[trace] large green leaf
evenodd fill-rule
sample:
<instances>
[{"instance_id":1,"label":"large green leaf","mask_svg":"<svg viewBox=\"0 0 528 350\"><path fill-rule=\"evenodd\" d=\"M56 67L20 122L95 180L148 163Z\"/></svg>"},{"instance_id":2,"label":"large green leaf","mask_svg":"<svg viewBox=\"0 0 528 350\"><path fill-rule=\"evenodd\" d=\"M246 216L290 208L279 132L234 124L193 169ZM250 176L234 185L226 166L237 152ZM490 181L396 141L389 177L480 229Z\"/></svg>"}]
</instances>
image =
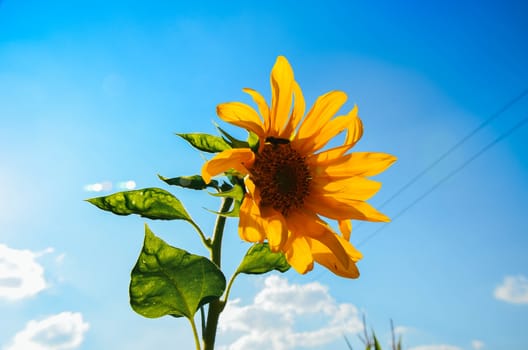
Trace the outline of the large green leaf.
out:
<instances>
[{"instance_id":1,"label":"large green leaf","mask_svg":"<svg viewBox=\"0 0 528 350\"><path fill-rule=\"evenodd\" d=\"M267 242L263 243L256 243L249 249L237 270L237 273L254 274L263 274L273 270L277 270L281 272L286 272L290 267L283 253L272 253Z\"/></svg>"},{"instance_id":2,"label":"large green leaf","mask_svg":"<svg viewBox=\"0 0 528 350\"><path fill-rule=\"evenodd\" d=\"M211 135L203 133L178 133L177 135L184 139L197 149L205 152L214 153L220 152L232 148L222 137L216 136Z\"/></svg>"},{"instance_id":3,"label":"large green leaf","mask_svg":"<svg viewBox=\"0 0 528 350\"><path fill-rule=\"evenodd\" d=\"M102 209L118 215L126 215L135 214L152 219L173 220L184 220L191 221L191 218L180 201L170 193L160 188L147 188L145 189L120 192L107 196L93 198L86 200Z\"/></svg>"},{"instance_id":4,"label":"large green leaf","mask_svg":"<svg viewBox=\"0 0 528 350\"><path fill-rule=\"evenodd\" d=\"M161 180L170 185L174 185L189 189L202 190L208 187L218 188L218 181L213 180L208 184L206 184L202 177L199 175L185 176L181 176L173 178L168 178L158 175Z\"/></svg>"},{"instance_id":5,"label":"large green leaf","mask_svg":"<svg viewBox=\"0 0 528 350\"><path fill-rule=\"evenodd\" d=\"M130 292L130 303L134 311L145 317L155 318L167 315L192 318L197 310L203 305L221 296L226 288L226 280L223 274L217 266L207 258L191 254L181 249L170 246L158 237L145 225L145 237L143 249L131 274Z\"/></svg>"}]
</instances>

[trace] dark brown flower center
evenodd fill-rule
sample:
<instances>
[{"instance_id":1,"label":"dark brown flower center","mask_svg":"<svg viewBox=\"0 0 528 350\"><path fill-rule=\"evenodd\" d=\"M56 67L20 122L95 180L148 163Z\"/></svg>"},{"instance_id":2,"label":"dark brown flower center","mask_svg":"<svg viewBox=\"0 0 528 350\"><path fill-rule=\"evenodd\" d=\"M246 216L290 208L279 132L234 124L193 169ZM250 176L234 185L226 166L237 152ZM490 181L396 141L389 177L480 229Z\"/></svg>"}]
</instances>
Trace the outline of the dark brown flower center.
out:
<instances>
[{"instance_id":1,"label":"dark brown flower center","mask_svg":"<svg viewBox=\"0 0 528 350\"><path fill-rule=\"evenodd\" d=\"M268 139L262 151L257 155L251 171L250 177L260 191L261 199L261 207L270 206L282 213L285 217L292 208L298 208L302 206L305 198L309 193L309 188L311 177L309 170L305 162L305 158L300 155L296 150L292 149L288 140L278 139Z\"/></svg>"}]
</instances>

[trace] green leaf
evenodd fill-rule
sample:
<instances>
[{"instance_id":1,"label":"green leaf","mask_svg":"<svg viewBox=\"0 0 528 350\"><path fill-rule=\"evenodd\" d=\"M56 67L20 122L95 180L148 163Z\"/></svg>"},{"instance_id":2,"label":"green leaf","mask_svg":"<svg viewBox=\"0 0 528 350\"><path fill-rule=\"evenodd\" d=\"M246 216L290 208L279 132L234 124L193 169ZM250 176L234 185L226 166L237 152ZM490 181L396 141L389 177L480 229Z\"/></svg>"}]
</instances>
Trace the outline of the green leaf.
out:
<instances>
[{"instance_id":1,"label":"green leaf","mask_svg":"<svg viewBox=\"0 0 528 350\"><path fill-rule=\"evenodd\" d=\"M240 265L239 266L236 273L255 274L263 274L273 270L276 270L282 272L286 272L290 267L284 255L285 254L271 252L268 243L256 243L249 249Z\"/></svg>"},{"instance_id":2,"label":"green leaf","mask_svg":"<svg viewBox=\"0 0 528 350\"><path fill-rule=\"evenodd\" d=\"M161 180L170 185L174 185L190 189L198 190L202 190L208 187L218 188L218 181L213 180L207 185L200 175L184 176L177 177L173 178L168 178L158 175Z\"/></svg>"},{"instance_id":3,"label":"green leaf","mask_svg":"<svg viewBox=\"0 0 528 350\"><path fill-rule=\"evenodd\" d=\"M226 278L215 264L206 258L191 254L181 249L170 246L158 237L145 225L145 238L143 248L138 260L131 273L131 281L129 291L131 308L143 317L154 318L170 315L180 317L192 318L198 309L203 305L208 303L222 295L226 286Z\"/></svg>"},{"instance_id":4,"label":"green leaf","mask_svg":"<svg viewBox=\"0 0 528 350\"><path fill-rule=\"evenodd\" d=\"M152 219L173 220L183 220L192 221L189 215L179 200L170 193L160 188L145 188L147 189L119 192L111 195L89 199L87 201L103 210L109 211L118 215L124 215L137 214L143 217Z\"/></svg>"},{"instance_id":5,"label":"green leaf","mask_svg":"<svg viewBox=\"0 0 528 350\"><path fill-rule=\"evenodd\" d=\"M190 144L197 149L205 152L214 153L220 152L232 148L224 139L220 137L202 133L187 133L183 134L181 133L176 134L184 139Z\"/></svg>"}]
</instances>

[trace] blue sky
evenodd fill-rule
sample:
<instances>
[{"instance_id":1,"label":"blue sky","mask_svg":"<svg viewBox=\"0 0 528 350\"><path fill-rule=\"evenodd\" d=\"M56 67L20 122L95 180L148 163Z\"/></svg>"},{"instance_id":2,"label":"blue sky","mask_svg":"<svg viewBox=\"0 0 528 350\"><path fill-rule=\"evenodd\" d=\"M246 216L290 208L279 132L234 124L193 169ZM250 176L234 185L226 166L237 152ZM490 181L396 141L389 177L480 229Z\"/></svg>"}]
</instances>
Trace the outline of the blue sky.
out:
<instances>
[{"instance_id":1,"label":"blue sky","mask_svg":"<svg viewBox=\"0 0 528 350\"><path fill-rule=\"evenodd\" d=\"M142 349L180 344L182 349L194 347L189 326L184 320L140 318L128 306L128 276L142 245L144 218L116 217L92 207L82 199L119 191L118 183L133 180L138 188L155 186L167 189L156 177L197 174L204 157L173 135L177 132L214 132L215 105L228 101L248 101L240 89L251 86L269 96L269 73L278 54L288 57L308 103L329 90L343 90L349 95L345 110L357 103L366 130L357 150L393 153L400 160L376 179L384 182L381 191L369 202L379 205L528 86L527 7L522 1L411 2L307 1L230 2L46 1L0 0L0 297L0 349L30 349L27 340L50 349L112 349ZM355 223L352 239L364 253L360 280L343 280L320 268L303 277L291 271L283 275L242 277L235 283L231 310L217 341L221 349L262 348L326 349L345 348L342 331L357 345L358 318L363 311L384 342L388 341L390 317L402 334L405 347L414 350L524 349L528 347L528 270L526 210L528 167L528 125L522 126L481 155L390 224ZM486 146L528 116L528 98L524 96L382 209L391 218ZM153 231L168 242L198 254L206 254L190 227L180 222L148 222ZM202 207L216 208L217 203L206 195L170 188L207 232L211 230L213 217ZM225 272L233 271L248 245L239 241L234 220L227 226ZM107 182L114 184L110 191L87 192L85 185ZM282 309L266 309L266 302L282 294L287 301ZM258 320L260 334L253 334L243 322ZM311 306L320 300L321 310Z\"/></svg>"}]
</instances>

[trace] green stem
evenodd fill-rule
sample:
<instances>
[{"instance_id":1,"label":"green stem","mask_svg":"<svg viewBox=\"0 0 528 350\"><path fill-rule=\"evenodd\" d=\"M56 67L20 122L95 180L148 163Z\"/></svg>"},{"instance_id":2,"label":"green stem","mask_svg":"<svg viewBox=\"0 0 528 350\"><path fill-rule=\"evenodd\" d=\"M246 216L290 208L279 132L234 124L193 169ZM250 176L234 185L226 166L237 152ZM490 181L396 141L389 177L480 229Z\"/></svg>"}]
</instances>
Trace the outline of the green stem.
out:
<instances>
[{"instance_id":1,"label":"green stem","mask_svg":"<svg viewBox=\"0 0 528 350\"><path fill-rule=\"evenodd\" d=\"M224 308L225 304L218 297L209 304L205 331L203 334L203 338L204 350L214 350L214 346L219 317ZM221 251L224 228L225 228L226 216L218 215L215 226L211 249L211 259L220 269L221 265ZM228 213L233 202L233 199L229 197L224 197L221 206L220 213Z\"/></svg>"},{"instance_id":2,"label":"green stem","mask_svg":"<svg viewBox=\"0 0 528 350\"><path fill-rule=\"evenodd\" d=\"M211 241L209 238L207 238L201 229L194 221L190 220L189 222L195 229L200 236L202 242L207 249L211 249L212 246Z\"/></svg>"},{"instance_id":3,"label":"green stem","mask_svg":"<svg viewBox=\"0 0 528 350\"><path fill-rule=\"evenodd\" d=\"M235 272L237 273L233 274L230 280L226 289L225 297L224 298L223 303L226 304L229 297L230 291L234 281L238 275L239 273L240 272Z\"/></svg>"},{"instance_id":4,"label":"green stem","mask_svg":"<svg viewBox=\"0 0 528 350\"><path fill-rule=\"evenodd\" d=\"M200 312L201 326L201 334L203 335L205 332L205 320L206 322L205 315L204 306L203 304L200 308Z\"/></svg>"},{"instance_id":5,"label":"green stem","mask_svg":"<svg viewBox=\"0 0 528 350\"><path fill-rule=\"evenodd\" d=\"M196 350L201 350L200 342L198 334L194 320L195 319L191 317L189 320L191 324L192 329L195 342Z\"/></svg>"}]
</instances>

